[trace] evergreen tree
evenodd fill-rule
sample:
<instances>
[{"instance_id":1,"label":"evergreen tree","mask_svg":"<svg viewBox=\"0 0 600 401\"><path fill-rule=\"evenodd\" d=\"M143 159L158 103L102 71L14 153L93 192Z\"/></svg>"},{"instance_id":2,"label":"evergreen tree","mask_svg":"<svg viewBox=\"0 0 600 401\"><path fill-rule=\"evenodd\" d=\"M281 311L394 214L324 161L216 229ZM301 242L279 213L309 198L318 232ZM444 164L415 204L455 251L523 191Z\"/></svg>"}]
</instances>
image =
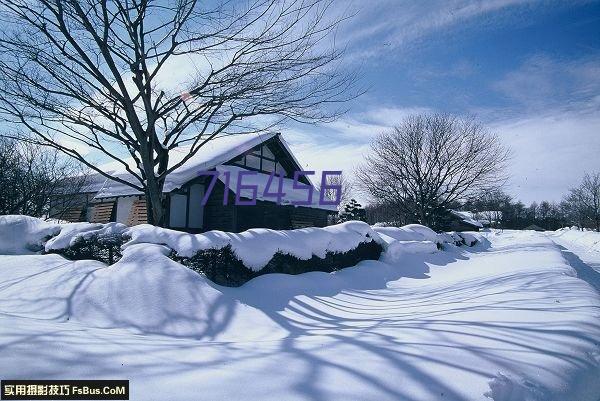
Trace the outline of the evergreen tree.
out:
<instances>
[{"instance_id":1,"label":"evergreen tree","mask_svg":"<svg viewBox=\"0 0 600 401\"><path fill-rule=\"evenodd\" d=\"M353 220L366 221L366 212L362 205L355 200L356 199L351 199L345 206L343 211L339 215L339 221L342 222Z\"/></svg>"}]
</instances>

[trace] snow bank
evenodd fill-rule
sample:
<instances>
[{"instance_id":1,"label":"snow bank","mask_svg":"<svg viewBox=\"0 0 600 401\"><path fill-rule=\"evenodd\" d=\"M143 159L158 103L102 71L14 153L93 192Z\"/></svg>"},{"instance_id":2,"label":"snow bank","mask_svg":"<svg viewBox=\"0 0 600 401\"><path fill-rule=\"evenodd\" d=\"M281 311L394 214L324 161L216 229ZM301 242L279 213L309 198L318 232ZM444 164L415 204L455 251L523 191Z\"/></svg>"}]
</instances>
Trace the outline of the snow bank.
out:
<instances>
[{"instance_id":1,"label":"snow bank","mask_svg":"<svg viewBox=\"0 0 600 401\"><path fill-rule=\"evenodd\" d=\"M109 235L122 235L127 228L127 226L121 223L110 222L106 224L81 222L83 223L70 223L61 225L58 235L48 240L45 245L45 251L48 252L55 250L59 250L67 248L73 245L79 238L88 239L95 236L97 237L101 237Z\"/></svg>"},{"instance_id":2,"label":"snow bank","mask_svg":"<svg viewBox=\"0 0 600 401\"><path fill-rule=\"evenodd\" d=\"M474 233L461 232L455 234L462 238L463 242L468 246L472 246L479 242L482 242L483 236L480 234Z\"/></svg>"},{"instance_id":3,"label":"snow bank","mask_svg":"<svg viewBox=\"0 0 600 401\"><path fill-rule=\"evenodd\" d=\"M400 227L372 227L361 221L352 221L322 228L308 228L292 230L251 229L240 233L232 233L215 230L199 234L192 234L158 227L147 224L130 227L120 223L97 224L91 223L68 223L64 224L48 223L38 219L24 216L1 216L0 221L0 252L7 254L19 254L43 249L47 252L59 251L73 246L79 238L88 239L92 237L117 236L121 235L125 237L123 249L139 244L150 244L163 245L176 252L178 256L188 258L200 251L210 249L220 249L230 245L237 258L241 260L245 266L256 272L266 266L276 253L280 253L290 255L302 260L308 260L314 256L325 258L328 252L335 253L344 253L355 249L359 244L374 241L387 249L391 244L395 244L389 254L397 258L401 254L432 251L437 244L449 243L458 244L464 241L468 246L477 241L477 237L464 233L446 233L438 234L429 228L418 224L413 224Z\"/></svg>"},{"instance_id":4,"label":"snow bank","mask_svg":"<svg viewBox=\"0 0 600 401\"><path fill-rule=\"evenodd\" d=\"M109 223L105 224L84 222L78 223L65 223L49 222L33 217L17 215L0 216L0 254L27 254L43 250L47 252L64 249L71 246L80 238L88 239L93 236L123 235L128 226L118 223Z\"/></svg>"},{"instance_id":5,"label":"snow bank","mask_svg":"<svg viewBox=\"0 0 600 401\"><path fill-rule=\"evenodd\" d=\"M388 243L395 241L430 241L436 243L438 242L439 238L438 234L428 227L417 224L412 224L400 227L385 227L373 226L372 229L377 233Z\"/></svg>"},{"instance_id":6,"label":"snow bank","mask_svg":"<svg viewBox=\"0 0 600 401\"><path fill-rule=\"evenodd\" d=\"M388 263L401 262L403 257L409 254L423 254L434 253L438 251L437 244L431 241L396 241L391 243L386 251L383 255L381 260Z\"/></svg>"},{"instance_id":7,"label":"snow bank","mask_svg":"<svg viewBox=\"0 0 600 401\"><path fill-rule=\"evenodd\" d=\"M29 254L43 249L44 242L50 237L58 234L60 230L60 226L56 224L44 222L43 220L27 216L13 215L0 216L0 254Z\"/></svg>"},{"instance_id":8,"label":"snow bank","mask_svg":"<svg viewBox=\"0 0 600 401\"><path fill-rule=\"evenodd\" d=\"M121 260L111 267L92 261L66 261L56 255L2 256L0 266L0 345L3 349L0 367L6 377L52 377L108 378L116 372L132 381L132 400L166 399L186 401L201 393L204 399L269 400L394 400L597 401L600 390L600 327L597 323L600 300L593 288L575 276L560 250L544 233L499 231L483 233L490 241L489 252L469 252L452 246L434 254L408 254L397 264L370 261L330 274L315 272L296 276L264 275L237 289L217 286L166 257L169 247L149 244L128 245ZM410 251L422 245L398 244L392 246ZM272 376L284 367L287 374ZM56 353L56 344L60 344L60 358Z\"/></svg>"},{"instance_id":9,"label":"snow bank","mask_svg":"<svg viewBox=\"0 0 600 401\"><path fill-rule=\"evenodd\" d=\"M382 245L386 244L374 230L366 223L356 221L353 221L323 228L308 228L292 230L251 229L240 233L230 233L216 230L196 235L160 228L146 224L129 228L125 233L132 238L123 247L144 243L162 244L177 252L178 256L187 257L193 256L196 252L207 249L218 249L230 245L236 256L243 262L245 266L255 271L261 270L273 257L278 252L291 255L303 260L311 259L314 255L320 258L325 258L327 252L347 252L355 248L361 243L374 240Z\"/></svg>"},{"instance_id":10,"label":"snow bank","mask_svg":"<svg viewBox=\"0 0 600 401\"><path fill-rule=\"evenodd\" d=\"M431 229L425 226L417 224L412 224L400 227L384 227L376 225L372 227L388 245L398 241L419 242L424 241L435 244L464 244L471 246L482 240L482 236L478 234L462 232L457 232L437 233ZM408 246L410 249L412 246Z\"/></svg>"},{"instance_id":11,"label":"snow bank","mask_svg":"<svg viewBox=\"0 0 600 401\"><path fill-rule=\"evenodd\" d=\"M565 228L558 230L551 235L555 236L561 239L587 249L587 250L592 251L600 252L600 233L593 231L581 231L575 227L573 228Z\"/></svg>"},{"instance_id":12,"label":"snow bank","mask_svg":"<svg viewBox=\"0 0 600 401\"><path fill-rule=\"evenodd\" d=\"M139 244L126 247L120 261L111 266L99 269L90 274L72 298L71 305L71 318L101 328L129 327L146 334L155 334L191 337L209 336L212 331L216 332L223 324L230 324L234 333L238 331L240 336L263 339L267 338L274 329L274 325L268 321L260 311L243 304L224 292L227 290L215 288L207 279L167 257L170 252L169 247L150 244ZM239 330L235 330L235 323L229 323L233 309L244 317L243 321L252 322L252 328L244 323L244 327Z\"/></svg>"},{"instance_id":13,"label":"snow bank","mask_svg":"<svg viewBox=\"0 0 600 401\"><path fill-rule=\"evenodd\" d=\"M374 241L385 247L387 243L365 222L353 221L323 228L308 228L293 230L250 229L241 233L230 233L216 230L198 234L193 234L161 228L147 224L130 227L120 223L97 224L87 223L50 224L39 219L23 216L1 216L0 221L0 252L6 254L19 254L42 250L49 252L69 248L80 238L102 237L112 235L123 235L127 239L122 249L138 244L148 244L165 245L182 257L191 257L199 251L209 249L219 249L230 245L236 256L247 267L255 271L263 269L277 252L291 255L303 260L307 260L315 256L323 259L328 252L343 253L355 249L359 244Z\"/></svg>"}]
</instances>

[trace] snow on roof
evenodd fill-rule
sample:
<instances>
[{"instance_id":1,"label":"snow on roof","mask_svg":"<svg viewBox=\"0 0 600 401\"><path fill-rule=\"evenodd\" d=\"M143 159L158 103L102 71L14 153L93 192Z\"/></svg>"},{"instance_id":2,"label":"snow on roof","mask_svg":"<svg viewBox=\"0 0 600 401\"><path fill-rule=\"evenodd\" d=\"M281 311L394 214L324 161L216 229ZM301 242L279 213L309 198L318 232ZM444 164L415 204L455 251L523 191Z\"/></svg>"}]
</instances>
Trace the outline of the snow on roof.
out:
<instances>
[{"instance_id":1,"label":"snow on roof","mask_svg":"<svg viewBox=\"0 0 600 401\"><path fill-rule=\"evenodd\" d=\"M238 178L238 174L243 171L249 172L250 174L242 176L242 182L244 186L257 186L257 200L264 200L274 202L276 198L264 195L270 176L270 175L249 171L241 167L226 165L221 165L216 167L219 172L219 180L226 184L232 192L237 193ZM291 205L293 201L306 201L308 196L306 189L293 188L294 180L287 178L283 178L282 192L285 193L282 202L283 205ZM314 188L311 204L301 206L326 210L337 211L337 206L333 205L320 205L320 192ZM279 179L276 175L268 189L271 194L278 191ZM248 189L242 189L240 196L248 199L252 198L252 190ZM228 184L224 172L230 173L230 178Z\"/></svg>"},{"instance_id":2,"label":"snow on roof","mask_svg":"<svg viewBox=\"0 0 600 401\"><path fill-rule=\"evenodd\" d=\"M278 134L274 133L245 134L229 135L215 138L204 145L197 153L167 176L164 187L163 192L171 192L197 176L200 171L211 169L260 144ZM98 174L93 177L86 191L97 192L95 199L118 196L137 195L142 193L124 184L105 178ZM114 162L102 166L103 171L127 181L139 184L131 174L127 173L124 167L120 163ZM179 163L188 154L190 146L170 150L169 167ZM135 172L136 168L133 159L128 159L127 163ZM281 137L282 143L287 146Z\"/></svg>"},{"instance_id":3,"label":"snow on roof","mask_svg":"<svg viewBox=\"0 0 600 401\"><path fill-rule=\"evenodd\" d=\"M458 217L464 222L468 224L470 224L477 227L483 228L483 226L481 222L477 221L474 217L472 212L464 211L462 211L450 210L451 213L457 217Z\"/></svg>"}]
</instances>

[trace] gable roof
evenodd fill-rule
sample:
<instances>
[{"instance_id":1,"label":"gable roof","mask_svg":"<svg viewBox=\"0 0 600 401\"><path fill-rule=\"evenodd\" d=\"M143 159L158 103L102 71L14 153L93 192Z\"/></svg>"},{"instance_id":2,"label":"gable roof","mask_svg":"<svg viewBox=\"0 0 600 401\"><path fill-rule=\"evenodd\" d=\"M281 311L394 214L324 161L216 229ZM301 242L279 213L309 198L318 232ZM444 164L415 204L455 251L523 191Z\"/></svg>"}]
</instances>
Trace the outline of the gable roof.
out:
<instances>
[{"instance_id":1,"label":"gable roof","mask_svg":"<svg viewBox=\"0 0 600 401\"><path fill-rule=\"evenodd\" d=\"M193 156L166 177L163 192L167 193L179 188L191 180L197 177L199 172L209 170L221 165L246 152L258 145L276 137L279 142L294 164L295 169L301 170L300 164L291 151L288 145L279 133L263 133L228 135L215 138L207 143ZM106 178L99 174L95 174L85 192L96 192L95 199L120 196L141 195L142 193L129 186ZM120 163L114 162L102 166L103 170L114 176L133 183L138 182ZM179 163L188 154L190 146L173 149L170 153L169 167ZM134 161L130 158L126 161L132 169L136 169Z\"/></svg>"},{"instance_id":2,"label":"gable roof","mask_svg":"<svg viewBox=\"0 0 600 401\"><path fill-rule=\"evenodd\" d=\"M463 223L475 227L479 228L483 228L483 227L482 223L475 219L472 212L464 211L462 211L450 210L451 214L458 219Z\"/></svg>"}]
</instances>

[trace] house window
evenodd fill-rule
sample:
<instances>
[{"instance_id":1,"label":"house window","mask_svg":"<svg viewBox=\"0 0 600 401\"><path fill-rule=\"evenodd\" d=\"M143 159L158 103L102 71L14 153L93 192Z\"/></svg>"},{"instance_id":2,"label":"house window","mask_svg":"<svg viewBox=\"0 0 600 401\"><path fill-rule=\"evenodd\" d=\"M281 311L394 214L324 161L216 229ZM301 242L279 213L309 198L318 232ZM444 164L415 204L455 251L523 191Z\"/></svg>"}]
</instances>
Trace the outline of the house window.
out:
<instances>
[{"instance_id":1,"label":"house window","mask_svg":"<svg viewBox=\"0 0 600 401\"><path fill-rule=\"evenodd\" d=\"M262 148L262 156L270 159L275 160L275 156L265 144Z\"/></svg>"},{"instance_id":2,"label":"house window","mask_svg":"<svg viewBox=\"0 0 600 401\"><path fill-rule=\"evenodd\" d=\"M242 155L235 159L233 161L234 164L242 166L245 166L245 156Z\"/></svg>"},{"instance_id":3,"label":"house window","mask_svg":"<svg viewBox=\"0 0 600 401\"><path fill-rule=\"evenodd\" d=\"M182 194L176 194L174 193L170 195L170 227L177 228L182 228L186 227L187 207L187 196Z\"/></svg>"},{"instance_id":4,"label":"house window","mask_svg":"<svg viewBox=\"0 0 600 401\"><path fill-rule=\"evenodd\" d=\"M128 219L130 212L136 197L132 196L127 196L125 197L119 197L117 200L116 216L115 221L121 223L126 223Z\"/></svg>"},{"instance_id":5,"label":"house window","mask_svg":"<svg viewBox=\"0 0 600 401\"><path fill-rule=\"evenodd\" d=\"M262 170L265 172L270 173L276 170L275 169L276 164L274 161L266 159L263 159L262 162Z\"/></svg>"},{"instance_id":6,"label":"house window","mask_svg":"<svg viewBox=\"0 0 600 401\"><path fill-rule=\"evenodd\" d=\"M246 167L250 167L251 168L260 170L261 168L261 158L252 154L250 154L246 156Z\"/></svg>"},{"instance_id":7,"label":"house window","mask_svg":"<svg viewBox=\"0 0 600 401\"><path fill-rule=\"evenodd\" d=\"M263 145L252 149L246 155L242 155L232 160L231 164L245 167L252 170L256 170L266 174L270 174L274 172L278 174L288 175L287 171L278 163L275 155L267 145Z\"/></svg>"},{"instance_id":8,"label":"house window","mask_svg":"<svg viewBox=\"0 0 600 401\"><path fill-rule=\"evenodd\" d=\"M201 184L192 184L189 189L189 204L188 227L191 228L202 228L203 222L203 212L202 199L204 195L204 186Z\"/></svg>"}]
</instances>

